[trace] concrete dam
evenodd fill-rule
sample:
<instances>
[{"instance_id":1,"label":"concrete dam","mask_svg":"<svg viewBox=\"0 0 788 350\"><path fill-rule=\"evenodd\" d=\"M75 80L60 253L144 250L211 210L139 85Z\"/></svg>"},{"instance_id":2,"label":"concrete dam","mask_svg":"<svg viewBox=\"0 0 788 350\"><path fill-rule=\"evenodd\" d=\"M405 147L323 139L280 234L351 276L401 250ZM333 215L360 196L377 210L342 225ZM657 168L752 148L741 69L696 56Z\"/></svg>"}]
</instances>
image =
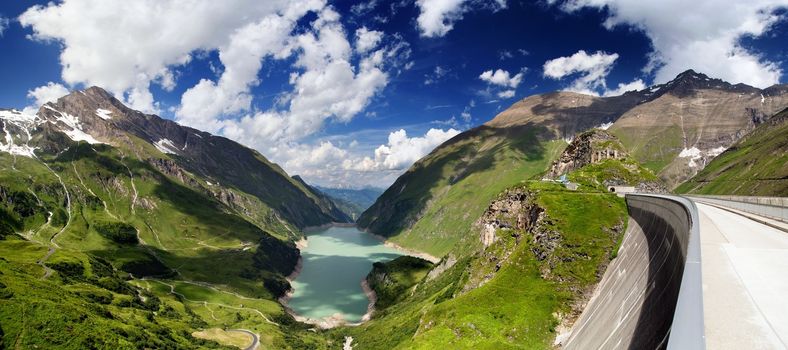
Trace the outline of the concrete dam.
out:
<instances>
[{"instance_id":1,"label":"concrete dam","mask_svg":"<svg viewBox=\"0 0 788 350\"><path fill-rule=\"evenodd\" d=\"M772 207L752 207L753 198L715 200L714 206L700 198L638 194L626 195L630 216L627 230L616 258L612 260L589 302L567 337L561 343L562 349L737 349L752 348L785 349L788 336L788 307L781 296L788 295L788 282L781 267L788 266L788 226L786 218L772 216L777 210ZM773 206L774 201L760 200ZM769 259L761 258L769 253Z\"/></svg>"}]
</instances>

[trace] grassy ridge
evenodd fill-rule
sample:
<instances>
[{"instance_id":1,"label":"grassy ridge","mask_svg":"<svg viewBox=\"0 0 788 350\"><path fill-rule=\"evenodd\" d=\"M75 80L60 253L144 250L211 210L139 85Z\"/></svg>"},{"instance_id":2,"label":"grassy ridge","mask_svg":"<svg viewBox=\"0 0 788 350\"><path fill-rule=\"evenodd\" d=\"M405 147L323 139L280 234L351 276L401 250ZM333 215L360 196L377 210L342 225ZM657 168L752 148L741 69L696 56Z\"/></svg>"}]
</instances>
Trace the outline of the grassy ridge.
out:
<instances>
[{"instance_id":1,"label":"grassy ridge","mask_svg":"<svg viewBox=\"0 0 788 350\"><path fill-rule=\"evenodd\" d=\"M105 348L121 349L156 348L196 348L213 349L226 348L217 343L190 337L190 329L203 326L204 322L181 305L177 311L173 304L138 290L114 273L109 264L80 253L58 251L47 265L55 271L49 279L41 279L45 269L35 262L46 253L47 247L13 238L0 242L0 288L0 323L4 329L3 342L8 346L19 348L47 348L70 349Z\"/></svg>"},{"instance_id":2,"label":"grassy ridge","mask_svg":"<svg viewBox=\"0 0 788 350\"><path fill-rule=\"evenodd\" d=\"M466 241L472 224L483 212L491 200L502 191L522 181L541 174L559 154L566 144L562 141L541 141L539 136L543 129L528 125L523 127L504 129L480 127L461 134L439 147L417 163L396 181L358 220L359 226L378 234L386 236L395 243L439 256L446 254L456 246L473 249L476 242Z\"/></svg>"},{"instance_id":3,"label":"grassy ridge","mask_svg":"<svg viewBox=\"0 0 788 350\"><path fill-rule=\"evenodd\" d=\"M408 256L401 256L391 261L374 263L372 270L368 275L366 279L370 287L377 293L377 300L375 306L378 309L383 309L394 304L407 296L407 291L423 279L428 272L435 266L428 261L419 258Z\"/></svg>"},{"instance_id":4,"label":"grassy ridge","mask_svg":"<svg viewBox=\"0 0 788 350\"><path fill-rule=\"evenodd\" d=\"M493 245L470 254L459 255L452 266L436 277L424 277L407 297L378 313L373 320L358 327L333 331L332 335L338 340L345 335L353 335L356 349L430 349L441 348L464 349L549 348L556 335L555 330L560 321L556 316L570 313L572 304L597 282L604 267L612 257L624 231L626 208L623 199L604 192L564 191L560 186L542 182L530 182L518 186L531 194L529 198L545 210L542 229L560 233L560 242L550 258L542 260L533 252L537 247L531 232L504 230L497 230L497 240ZM447 258L439 266L446 266Z\"/></svg>"},{"instance_id":5,"label":"grassy ridge","mask_svg":"<svg viewBox=\"0 0 788 350\"><path fill-rule=\"evenodd\" d=\"M6 239L0 241L7 249L0 256L15 260L0 276L0 280L14 295L2 308L5 313L0 322L5 344L20 344L24 348L90 348L90 344L103 344L118 349L147 347L152 348L220 348L220 344L192 338L191 333L207 327L245 328L259 333L265 348L321 348L325 340L298 327L274 299L288 287L283 278L295 264L298 253L290 240L300 235L297 230L254 197L238 192L247 207L239 208L222 203L205 191L207 183L187 173L180 178L164 174L148 162L129 155L126 150L100 145L77 144L61 139L65 146L53 153L39 152L40 160L0 153L0 210ZM102 261L114 277L102 276L92 284L85 282L94 272L92 261ZM126 280L147 277L175 287L154 287L154 281ZM150 309L137 299L159 300L160 304ZM34 263L42 259L51 271L44 280L45 268ZM56 314L60 304L67 306L61 317ZM113 290L119 285L124 287L122 294ZM25 273L5 273L23 268ZM50 329L46 335L38 336L42 329ZM49 246L57 248L49 257ZM141 141L142 147L153 147Z\"/></svg>"}]
</instances>

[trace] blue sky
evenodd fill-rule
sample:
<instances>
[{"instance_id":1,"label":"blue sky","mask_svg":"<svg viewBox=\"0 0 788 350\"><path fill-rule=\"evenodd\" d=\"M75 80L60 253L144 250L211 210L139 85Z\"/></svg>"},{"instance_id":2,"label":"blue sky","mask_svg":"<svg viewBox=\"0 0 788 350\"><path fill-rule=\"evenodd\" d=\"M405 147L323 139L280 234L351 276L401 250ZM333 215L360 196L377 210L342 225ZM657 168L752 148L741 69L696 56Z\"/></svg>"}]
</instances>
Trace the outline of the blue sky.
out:
<instances>
[{"instance_id":1,"label":"blue sky","mask_svg":"<svg viewBox=\"0 0 788 350\"><path fill-rule=\"evenodd\" d=\"M545 1L481 0L327 1L323 0L275 1L231 0L188 7L183 0L140 0L131 5L121 0L68 0L49 3L45 1L5 1L0 6L0 81L0 107L33 108L67 91L93 85L103 86L132 107L233 139L257 149L293 174L300 174L313 183L331 186L387 186L416 160L456 133L487 121L522 97L556 90L569 90L598 95L612 95L666 81L688 68L727 80L762 87L786 81L788 24L785 19L788 0L705 0L693 1L592 0Z\"/></svg>"}]
</instances>

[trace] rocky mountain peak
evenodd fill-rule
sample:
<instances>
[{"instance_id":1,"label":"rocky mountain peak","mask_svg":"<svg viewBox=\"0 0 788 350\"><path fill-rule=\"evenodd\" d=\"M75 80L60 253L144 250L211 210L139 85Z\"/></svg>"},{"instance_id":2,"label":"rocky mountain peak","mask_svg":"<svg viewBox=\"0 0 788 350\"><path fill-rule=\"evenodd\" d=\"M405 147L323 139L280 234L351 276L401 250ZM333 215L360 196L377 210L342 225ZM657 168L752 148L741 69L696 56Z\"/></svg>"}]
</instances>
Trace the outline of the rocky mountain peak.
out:
<instances>
[{"instance_id":1,"label":"rocky mountain peak","mask_svg":"<svg viewBox=\"0 0 788 350\"><path fill-rule=\"evenodd\" d=\"M666 83L653 86L643 91L649 98L654 99L668 93L681 98L694 96L698 90L720 90L735 93L758 93L762 90L742 83L732 84L721 79L713 78L690 69L679 74L672 80Z\"/></svg>"}]
</instances>

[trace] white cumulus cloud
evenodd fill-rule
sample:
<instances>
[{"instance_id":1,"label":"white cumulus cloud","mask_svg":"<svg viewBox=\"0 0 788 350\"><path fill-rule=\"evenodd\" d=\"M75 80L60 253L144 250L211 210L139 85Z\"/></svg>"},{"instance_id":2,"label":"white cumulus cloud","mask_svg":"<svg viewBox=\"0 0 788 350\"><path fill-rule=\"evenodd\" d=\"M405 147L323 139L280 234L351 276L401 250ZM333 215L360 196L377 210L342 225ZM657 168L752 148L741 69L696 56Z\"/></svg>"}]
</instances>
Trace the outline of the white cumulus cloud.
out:
<instances>
[{"instance_id":1,"label":"white cumulus cloud","mask_svg":"<svg viewBox=\"0 0 788 350\"><path fill-rule=\"evenodd\" d=\"M263 64L263 59L269 56L283 58L290 55L290 35L298 19L308 12L318 10L322 5L319 1L305 4L300 3L282 14L272 14L238 29L230 36L228 44L219 47L219 57L225 69L217 82L205 79L186 91L182 96L180 105L175 112L178 122L212 132L221 130L221 123L216 117L232 114L250 109L253 97L249 90L260 83L257 76Z\"/></svg>"},{"instance_id":2,"label":"white cumulus cloud","mask_svg":"<svg viewBox=\"0 0 788 350\"><path fill-rule=\"evenodd\" d=\"M757 0L739 1L717 0L675 0L653 1L631 0L570 0L562 3L561 7L570 12L585 7L607 9L609 15L604 24L609 30L620 25L628 25L643 31L651 40L654 50L645 71L654 71L656 83L663 83L672 79L678 74L688 69L693 69L735 83L740 82L763 88L779 82L782 72L777 64L740 45L739 40L745 36L762 36L780 17L774 13L778 9L788 7L788 0Z\"/></svg>"},{"instance_id":3,"label":"white cumulus cloud","mask_svg":"<svg viewBox=\"0 0 788 350\"><path fill-rule=\"evenodd\" d=\"M607 90L602 94L605 96L616 96L621 95L629 91L638 91L646 89L647 85L641 79L637 79L633 81L628 83L619 83L616 89Z\"/></svg>"},{"instance_id":4,"label":"white cumulus cloud","mask_svg":"<svg viewBox=\"0 0 788 350\"><path fill-rule=\"evenodd\" d=\"M522 79L526 68L522 68L520 72L514 75L507 71L501 69L484 71L478 78L490 85L490 88L482 92L483 95L492 96L494 91L490 90L500 90L494 95L501 99L508 99L514 97L516 92L516 88L522 83Z\"/></svg>"},{"instance_id":5,"label":"white cumulus cloud","mask_svg":"<svg viewBox=\"0 0 788 350\"><path fill-rule=\"evenodd\" d=\"M102 86L135 108L148 112L156 112L158 108L149 89L152 82L166 89L172 89L176 82L176 68L190 62L195 52L220 49L238 29L270 15L287 12L303 3L311 6L315 2L300 2L293 4L286 0L256 1L252 0L201 1L183 0L65 0L30 7L19 18L20 24L33 30L32 39L47 42L59 42L62 46L60 60L62 67L62 80L69 85L81 84Z\"/></svg>"},{"instance_id":6,"label":"white cumulus cloud","mask_svg":"<svg viewBox=\"0 0 788 350\"><path fill-rule=\"evenodd\" d=\"M363 27L356 30L356 50L360 53L365 53L375 48L379 45L383 38L383 32L372 30L367 29L366 27Z\"/></svg>"},{"instance_id":7,"label":"white cumulus cloud","mask_svg":"<svg viewBox=\"0 0 788 350\"><path fill-rule=\"evenodd\" d=\"M494 70L496 71L490 70L486 71L481 74L479 78L487 83L503 87L508 87L513 89L518 87L522 81L523 73L521 72L517 74L512 76L509 72L501 69Z\"/></svg>"},{"instance_id":8,"label":"white cumulus cloud","mask_svg":"<svg viewBox=\"0 0 788 350\"><path fill-rule=\"evenodd\" d=\"M420 11L417 21L421 35L425 37L440 37L444 36L453 29L454 23L462 18L464 13L473 8L489 9L495 11L506 8L507 4L507 0L417 0L416 3Z\"/></svg>"},{"instance_id":9,"label":"white cumulus cloud","mask_svg":"<svg viewBox=\"0 0 788 350\"><path fill-rule=\"evenodd\" d=\"M69 90L64 86L60 84L52 82L48 82L47 84L28 91L27 98L33 101L32 105L25 107L24 112L28 114L35 114L41 106L49 102L54 102L58 99L68 94Z\"/></svg>"},{"instance_id":10,"label":"white cumulus cloud","mask_svg":"<svg viewBox=\"0 0 788 350\"><path fill-rule=\"evenodd\" d=\"M570 56L560 57L546 61L543 67L543 76L557 80L569 77L576 77L564 90L597 96L617 96L629 91L646 89L646 83L640 78L627 83L619 83L615 89L608 89L606 79L619 55L615 53L607 53L599 51L589 55L583 49Z\"/></svg>"},{"instance_id":11,"label":"white cumulus cloud","mask_svg":"<svg viewBox=\"0 0 788 350\"><path fill-rule=\"evenodd\" d=\"M619 55L615 53L610 54L600 51L590 55L583 50L581 50L570 56L564 57L560 57L546 61L543 67L543 76L557 80L571 75L578 74L580 75L568 86L566 90L594 95L598 95L594 90L601 88L606 88L606 78Z\"/></svg>"},{"instance_id":12,"label":"white cumulus cloud","mask_svg":"<svg viewBox=\"0 0 788 350\"><path fill-rule=\"evenodd\" d=\"M461 132L452 128L446 130L432 128L420 137L408 137L407 132L403 129L398 130L389 134L387 145L380 145L374 152L374 157L367 156L359 160L346 160L344 164L345 168L363 172L386 170L401 170L406 168L430 152L436 147L444 142L460 133Z\"/></svg>"},{"instance_id":13,"label":"white cumulus cloud","mask_svg":"<svg viewBox=\"0 0 788 350\"><path fill-rule=\"evenodd\" d=\"M502 99L507 99L511 98L515 96L515 90L506 90L498 93L497 96Z\"/></svg>"},{"instance_id":14,"label":"white cumulus cloud","mask_svg":"<svg viewBox=\"0 0 788 350\"><path fill-rule=\"evenodd\" d=\"M245 116L239 119L229 119L217 121L222 124L222 132L227 136L247 144L269 149L275 153L282 143L293 142L319 131L327 120L335 120L339 122L348 122L365 108L376 94L388 84L389 76L384 69L390 52L388 48L383 48L367 54L360 61L357 66L350 62L352 52L350 44L336 12L330 9L324 9L312 26L312 30L302 34L294 39L295 50L300 52L295 64L302 72L291 73L290 81L294 90L286 96L286 109L282 110L273 109Z\"/></svg>"}]
</instances>

